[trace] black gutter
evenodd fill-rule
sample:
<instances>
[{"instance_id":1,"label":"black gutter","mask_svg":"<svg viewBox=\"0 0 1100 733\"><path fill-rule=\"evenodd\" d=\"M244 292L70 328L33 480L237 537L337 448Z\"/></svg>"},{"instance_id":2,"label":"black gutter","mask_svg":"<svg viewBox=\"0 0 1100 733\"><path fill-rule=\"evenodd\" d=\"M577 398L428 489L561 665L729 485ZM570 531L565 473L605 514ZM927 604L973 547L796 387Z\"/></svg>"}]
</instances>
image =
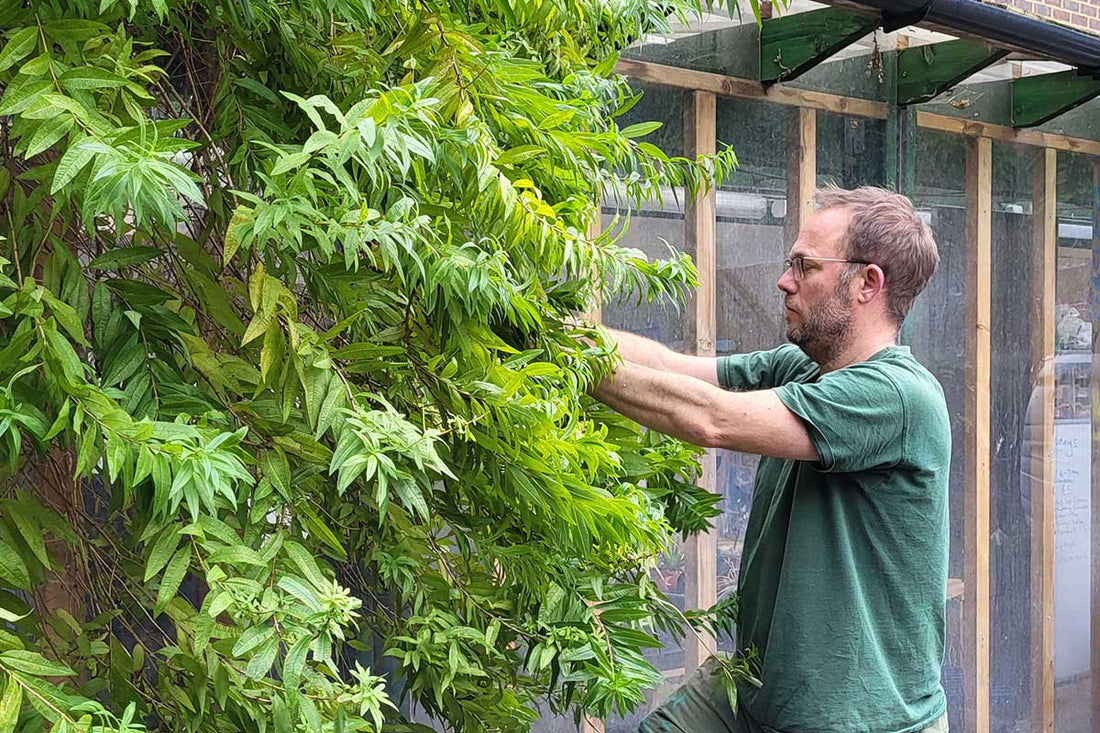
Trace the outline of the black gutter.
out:
<instances>
[{"instance_id":1,"label":"black gutter","mask_svg":"<svg viewBox=\"0 0 1100 733\"><path fill-rule=\"evenodd\" d=\"M884 30L891 31L910 24L925 23L948 28L961 33L985 39L994 44L1020 50L1077 67L1081 71L1100 78L1100 37L1051 22L1045 21L975 0L846 0L845 5L853 4L878 10L881 14Z\"/></svg>"}]
</instances>

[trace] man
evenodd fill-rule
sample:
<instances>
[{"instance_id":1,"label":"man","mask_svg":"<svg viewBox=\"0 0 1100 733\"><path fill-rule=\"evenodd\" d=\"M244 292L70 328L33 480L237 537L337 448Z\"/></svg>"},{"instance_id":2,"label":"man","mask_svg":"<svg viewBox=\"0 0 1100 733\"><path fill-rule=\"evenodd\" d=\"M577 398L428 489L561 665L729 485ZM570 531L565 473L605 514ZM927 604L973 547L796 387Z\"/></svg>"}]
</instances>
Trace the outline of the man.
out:
<instances>
[{"instance_id":1,"label":"man","mask_svg":"<svg viewBox=\"0 0 1100 733\"><path fill-rule=\"evenodd\" d=\"M945 697L939 681L944 649L948 527L949 418L940 385L896 339L902 322L939 260L932 234L906 197L868 186L851 191L830 187L819 192L818 205L791 249L778 286L784 293L788 343L772 351L715 358L681 355L642 337L611 330L624 362L593 393L607 405L649 427L702 446L761 454L739 573L738 647L759 651L761 687L742 686L736 715L731 711L710 664L705 664L640 726L643 733L822 733L947 731Z\"/></svg>"}]
</instances>

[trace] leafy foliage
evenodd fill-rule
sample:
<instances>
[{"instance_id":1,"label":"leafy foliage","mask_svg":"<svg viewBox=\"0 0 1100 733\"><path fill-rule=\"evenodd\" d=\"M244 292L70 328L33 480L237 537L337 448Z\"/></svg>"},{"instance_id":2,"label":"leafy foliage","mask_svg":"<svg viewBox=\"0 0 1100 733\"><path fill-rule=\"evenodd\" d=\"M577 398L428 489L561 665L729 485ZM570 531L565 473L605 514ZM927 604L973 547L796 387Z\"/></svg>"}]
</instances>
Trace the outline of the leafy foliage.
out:
<instances>
[{"instance_id":1,"label":"leafy foliage","mask_svg":"<svg viewBox=\"0 0 1100 733\"><path fill-rule=\"evenodd\" d=\"M621 48L690 7L636 0L327 0L0 0L0 463L0 730L109 731L411 731L410 701L448 729L471 731L524 731L543 709L601 715L634 707L659 676L643 655L658 628L678 633L714 618L681 616L648 578L655 558L675 536L704 529L718 498L694 487L696 450L642 430L584 396L615 359L598 334L573 319L595 297L679 298L696 280L686 257L657 262L586 231L601 192L622 191L636 201L671 185L694 191L728 172L733 153L697 160L672 159L641 139L654 126L615 124L637 99L622 79L608 77ZM730 661L729 683L747 671Z\"/></svg>"}]
</instances>

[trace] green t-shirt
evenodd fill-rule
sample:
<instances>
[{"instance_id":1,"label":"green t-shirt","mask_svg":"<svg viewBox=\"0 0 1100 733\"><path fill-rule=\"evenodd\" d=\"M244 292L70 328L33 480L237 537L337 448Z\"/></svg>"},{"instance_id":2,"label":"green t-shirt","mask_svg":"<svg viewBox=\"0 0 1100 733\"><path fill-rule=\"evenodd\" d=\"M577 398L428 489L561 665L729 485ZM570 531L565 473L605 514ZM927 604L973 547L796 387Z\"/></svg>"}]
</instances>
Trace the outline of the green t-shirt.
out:
<instances>
[{"instance_id":1,"label":"green t-shirt","mask_svg":"<svg viewBox=\"0 0 1100 733\"><path fill-rule=\"evenodd\" d=\"M947 705L939 679L944 652L948 538L949 419L941 386L905 347L887 347L868 360L821 376L817 365L795 346L785 345L774 350L720 358L718 376L723 387L741 390L774 389L783 403L804 421L821 460L815 463L763 457L758 466L739 574L738 646L744 650L755 646L760 653L762 687L743 689L740 698L756 722L785 733L906 733L922 729L944 714Z\"/></svg>"}]
</instances>

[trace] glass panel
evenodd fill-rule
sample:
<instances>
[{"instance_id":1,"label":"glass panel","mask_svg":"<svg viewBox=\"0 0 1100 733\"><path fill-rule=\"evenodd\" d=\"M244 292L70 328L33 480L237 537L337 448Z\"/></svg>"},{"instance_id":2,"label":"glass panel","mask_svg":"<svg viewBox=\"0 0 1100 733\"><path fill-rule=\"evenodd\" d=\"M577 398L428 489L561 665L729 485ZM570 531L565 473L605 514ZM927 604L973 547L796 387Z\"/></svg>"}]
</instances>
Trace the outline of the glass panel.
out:
<instances>
[{"instance_id":1,"label":"glass panel","mask_svg":"<svg viewBox=\"0 0 1100 733\"><path fill-rule=\"evenodd\" d=\"M990 559L990 710L992 730L1013 730L1030 721L1034 699L1032 683L1040 640L1031 637L1034 614L1041 613L1041 601L1031 587L1032 556L1031 547L1032 526L1031 481L1027 468L1030 457L1030 420L1041 417L1033 403L1033 367L1039 363L1034 357L1031 344L1033 311L1031 291L1035 249L1041 242L1034 241L1031 186L1037 150L993 142L993 159L991 377L990 526L991 536Z\"/></svg>"},{"instance_id":2,"label":"glass panel","mask_svg":"<svg viewBox=\"0 0 1100 733\"><path fill-rule=\"evenodd\" d=\"M886 178L886 121L817 111L817 179L819 184L831 182L848 189L864 185L884 186Z\"/></svg>"},{"instance_id":3,"label":"glass panel","mask_svg":"<svg viewBox=\"0 0 1100 733\"><path fill-rule=\"evenodd\" d=\"M1092 272L1093 202L1093 159L1081 155L1058 153L1058 268L1056 294L1055 420L1055 492L1054 621L1055 730L1060 733L1089 730L1091 699L1090 650L1091 586L1089 553L1091 536L1091 351L1092 327L1089 303Z\"/></svg>"},{"instance_id":4,"label":"glass panel","mask_svg":"<svg viewBox=\"0 0 1100 733\"><path fill-rule=\"evenodd\" d=\"M919 212L929 221L939 248L940 263L926 290L916 301L902 331L902 342L910 345L916 358L930 370L943 387L951 419L952 451L949 501L951 526L949 576L949 598L947 610L947 651L942 676L947 698L951 730L963 730L963 624L960 587L963 570L963 441L965 434L964 340L966 269L965 233L965 140L961 137L921 129L916 138L916 174L914 200Z\"/></svg>"}]
</instances>

